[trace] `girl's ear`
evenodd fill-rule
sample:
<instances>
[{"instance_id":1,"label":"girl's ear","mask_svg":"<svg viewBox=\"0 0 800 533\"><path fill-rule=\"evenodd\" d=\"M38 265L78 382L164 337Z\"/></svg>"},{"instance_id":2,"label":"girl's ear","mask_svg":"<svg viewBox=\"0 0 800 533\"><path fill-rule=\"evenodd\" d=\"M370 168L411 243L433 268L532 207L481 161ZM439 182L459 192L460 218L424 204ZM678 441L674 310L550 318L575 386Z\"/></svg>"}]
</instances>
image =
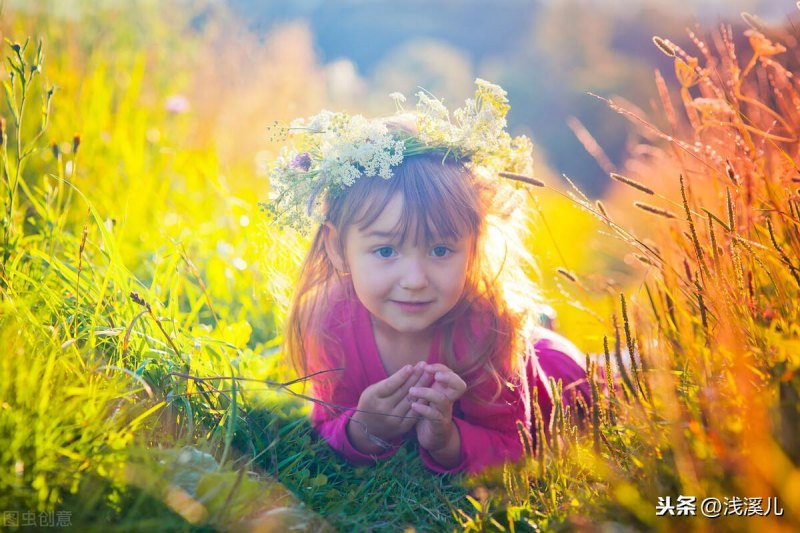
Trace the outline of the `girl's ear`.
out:
<instances>
[{"instance_id":1,"label":"girl's ear","mask_svg":"<svg viewBox=\"0 0 800 533\"><path fill-rule=\"evenodd\" d=\"M346 264L344 257L343 250L341 250L338 230L329 222L326 221L322 227L323 235L323 242L326 254L333 265L339 273L346 273Z\"/></svg>"}]
</instances>

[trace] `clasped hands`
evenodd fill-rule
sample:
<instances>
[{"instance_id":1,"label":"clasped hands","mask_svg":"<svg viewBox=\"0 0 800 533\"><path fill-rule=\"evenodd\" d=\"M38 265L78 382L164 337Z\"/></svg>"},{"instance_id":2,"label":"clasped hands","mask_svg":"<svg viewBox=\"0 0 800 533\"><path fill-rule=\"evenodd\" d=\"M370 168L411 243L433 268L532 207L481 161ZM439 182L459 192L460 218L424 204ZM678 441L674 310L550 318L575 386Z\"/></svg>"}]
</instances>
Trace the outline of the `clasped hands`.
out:
<instances>
[{"instance_id":1,"label":"clasped hands","mask_svg":"<svg viewBox=\"0 0 800 533\"><path fill-rule=\"evenodd\" d=\"M361 394L357 409L348 425L347 432L352 444L363 453L378 453L386 447L380 443L391 443L415 426L419 444L439 462L448 463L454 454L460 456L460 439L452 418L453 404L466 392L466 383L446 365L420 362L413 366L407 365L385 379L369 386Z\"/></svg>"}]
</instances>

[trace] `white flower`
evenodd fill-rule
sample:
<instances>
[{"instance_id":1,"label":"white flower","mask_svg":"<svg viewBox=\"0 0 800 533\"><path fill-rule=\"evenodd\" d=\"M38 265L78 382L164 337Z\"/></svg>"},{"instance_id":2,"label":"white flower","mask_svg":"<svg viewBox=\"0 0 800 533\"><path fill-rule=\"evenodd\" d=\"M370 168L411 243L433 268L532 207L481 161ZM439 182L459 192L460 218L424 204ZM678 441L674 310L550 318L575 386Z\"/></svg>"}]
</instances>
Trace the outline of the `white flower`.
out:
<instances>
[{"instance_id":1,"label":"white flower","mask_svg":"<svg viewBox=\"0 0 800 533\"><path fill-rule=\"evenodd\" d=\"M475 99L468 99L463 107L450 112L440 100L423 91L418 92L414 127L402 132L387 129L386 121L324 110L311 118L292 120L289 132L296 141L294 147L283 147L269 173L272 189L269 194L270 202L263 206L278 220L301 230L308 228L308 217L321 221L323 217L321 210L324 198L354 184L359 178L378 176L384 179L392 178L392 168L400 164L406 155L434 152L447 153L462 161L481 175L494 175L501 171L530 174L532 164L532 144L526 136L512 138L506 131L506 115L509 109L507 93L499 86L477 78ZM400 92L390 94L400 112L406 99Z\"/></svg>"}]
</instances>

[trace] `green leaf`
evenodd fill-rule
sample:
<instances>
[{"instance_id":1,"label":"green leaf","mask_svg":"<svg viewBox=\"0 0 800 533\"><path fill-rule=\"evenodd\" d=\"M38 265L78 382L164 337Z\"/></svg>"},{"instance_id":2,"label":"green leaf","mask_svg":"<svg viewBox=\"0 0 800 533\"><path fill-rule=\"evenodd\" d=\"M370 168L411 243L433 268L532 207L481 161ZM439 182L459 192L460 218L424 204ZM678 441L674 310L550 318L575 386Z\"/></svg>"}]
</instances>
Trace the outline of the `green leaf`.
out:
<instances>
[{"instance_id":1,"label":"green leaf","mask_svg":"<svg viewBox=\"0 0 800 533\"><path fill-rule=\"evenodd\" d=\"M311 479L310 483L312 487L318 488L326 485L328 481L328 477L323 474L319 474Z\"/></svg>"},{"instance_id":2,"label":"green leaf","mask_svg":"<svg viewBox=\"0 0 800 533\"><path fill-rule=\"evenodd\" d=\"M16 102L13 96L13 89L11 85L8 81L3 81L3 87L6 95L8 107L13 116L15 125L19 123L18 113L16 109Z\"/></svg>"}]
</instances>

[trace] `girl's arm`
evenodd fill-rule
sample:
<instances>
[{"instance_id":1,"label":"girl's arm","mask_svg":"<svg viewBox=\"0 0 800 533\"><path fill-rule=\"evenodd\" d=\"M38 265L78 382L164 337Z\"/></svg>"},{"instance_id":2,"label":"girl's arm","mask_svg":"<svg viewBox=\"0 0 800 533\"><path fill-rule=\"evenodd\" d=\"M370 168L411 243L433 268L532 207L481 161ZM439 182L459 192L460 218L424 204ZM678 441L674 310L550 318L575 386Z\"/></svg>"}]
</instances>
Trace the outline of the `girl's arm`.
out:
<instances>
[{"instance_id":1,"label":"girl's arm","mask_svg":"<svg viewBox=\"0 0 800 533\"><path fill-rule=\"evenodd\" d=\"M331 446L352 462L363 463L388 457L396 451L398 439L415 425L416 419L410 409L408 390L411 386L427 384L423 364L413 367L407 366L390 376L359 391L352 385L358 385L358 376L342 376L328 387L318 387L317 395L328 407L315 402L312 412L312 423ZM330 403L339 408L331 408Z\"/></svg>"},{"instance_id":2,"label":"girl's arm","mask_svg":"<svg viewBox=\"0 0 800 533\"><path fill-rule=\"evenodd\" d=\"M348 436L348 424L356 412L361 390L356 390L350 386L345 385L345 380L337 380L337 385L330 387L320 387L316 389L316 397L326 403L324 404L315 402L312 409L311 418L312 423L321 437L325 439L331 447L349 461L355 464L367 464L379 459L384 459L394 454L396 449L392 447L378 450L373 453L369 450L362 452L359 448L361 443L356 442L357 448Z\"/></svg>"}]
</instances>

